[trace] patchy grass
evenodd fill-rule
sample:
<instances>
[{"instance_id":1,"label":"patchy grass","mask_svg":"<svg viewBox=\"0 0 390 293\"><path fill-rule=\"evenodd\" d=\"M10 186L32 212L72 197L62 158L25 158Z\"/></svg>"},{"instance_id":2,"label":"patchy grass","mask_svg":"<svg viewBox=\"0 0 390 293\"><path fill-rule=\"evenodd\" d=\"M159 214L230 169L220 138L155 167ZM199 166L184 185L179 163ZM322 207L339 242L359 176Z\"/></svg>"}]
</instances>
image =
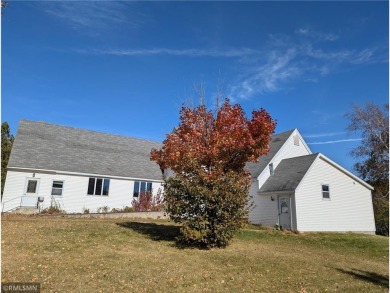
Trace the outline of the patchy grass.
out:
<instances>
[{"instance_id":1,"label":"patchy grass","mask_svg":"<svg viewBox=\"0 0 390 293\"><path fill-rule=\"evenodd\" d=\"M300 234L276 231L249 226L239 232L233 242L225 249L200 250L176 247L174 240L179 231L179 227L167 221L161 221L113 219L77 219L42 217L8 216L2 218L2 280L12 282L28 282L33 281L41 283L42 292L324 292L328 291L349 292L388 292L388 237L351 234L320 233Z\"/></svg>"}]
</instances>

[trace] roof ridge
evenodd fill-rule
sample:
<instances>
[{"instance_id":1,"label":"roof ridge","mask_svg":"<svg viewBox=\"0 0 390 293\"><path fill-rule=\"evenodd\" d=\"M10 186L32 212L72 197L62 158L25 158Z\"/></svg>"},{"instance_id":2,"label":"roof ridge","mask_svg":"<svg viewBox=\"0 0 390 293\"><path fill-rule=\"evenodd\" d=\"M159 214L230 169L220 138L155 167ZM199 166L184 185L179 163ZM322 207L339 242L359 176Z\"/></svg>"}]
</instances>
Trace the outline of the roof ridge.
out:
<instances>
[{"instance_id":1,"label":"roof ridge","mask_svg":"<svg viewBox=\"0 0 390 293\"><path fill-rule=\"evenodd\" d=\"M294 132L297 128L293 128L295 129L292 129L278 133L272 135L272 137L275 137L276 136L285 134Z\"/></svg>"}]
</instances>

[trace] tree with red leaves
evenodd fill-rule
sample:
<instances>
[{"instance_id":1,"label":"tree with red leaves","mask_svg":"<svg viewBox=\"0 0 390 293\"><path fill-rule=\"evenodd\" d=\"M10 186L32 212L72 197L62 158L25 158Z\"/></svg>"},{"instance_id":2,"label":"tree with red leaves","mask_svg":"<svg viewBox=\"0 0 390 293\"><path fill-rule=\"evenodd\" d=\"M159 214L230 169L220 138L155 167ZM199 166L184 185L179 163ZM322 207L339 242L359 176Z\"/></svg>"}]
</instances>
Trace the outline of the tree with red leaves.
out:
<instances>
[{"instance_id":1,"label":"tree with red leaves","mask_svg":"<svg viewBox=\"0 0 390 293\"><path fill-rule=\"evenodd\" d=\"M153 149L151 153L151 159L157 162L162 170L170 169L174 172L173 176L164 179L165 183L164 199L166 210L172 220L182 224L180 241L192 245L207 247L224 247L246 220L248 209L247 205L250 185L250 173L244 169L246 162L256 162L260 156L266 154L269 150L270 137L274 130L276 123L264 109L252 112L252 119L247 119L241 106L237 104L232 105L227 98L215 114L202 105L195 108L183 107L180 113L180 125L168 135L160 150Z\"/></svg>"}]
</instances>

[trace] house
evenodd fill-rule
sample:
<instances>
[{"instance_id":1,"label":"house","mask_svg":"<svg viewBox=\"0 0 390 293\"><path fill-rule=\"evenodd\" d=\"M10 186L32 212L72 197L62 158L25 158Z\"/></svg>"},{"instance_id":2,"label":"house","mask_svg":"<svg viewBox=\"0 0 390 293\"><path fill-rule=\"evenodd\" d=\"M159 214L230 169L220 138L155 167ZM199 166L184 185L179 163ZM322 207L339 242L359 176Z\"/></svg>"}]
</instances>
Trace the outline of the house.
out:
<instances>
[{"instance_id":1,"label":"house","mask_svg":"<svg viewBox=\"0 0 390 293\"><path fill-rule=\"evenodd\" d=\"M316 231L334 231L343 232L348 231L375 234L375 226L371 192L374 188L320 153L313 154L298 131L294 129L280 134L274 135L270 143L270 152L265 156L261 157L259 163L248 163L247 168L251 171L252 179L250 193L252 206L248 217L251 223L271 226L278 225L286 228L303 232Z\"/></svg>"},{"instance_id":2,"label":"house","mask_svg":"<svg viewBox=\"0 0 390 293\"><path fill-rule=\"evenodd\" d=\"M158 165L150 160L150 152L152 148L161 148L161 143L122 136L97 132L33 121L21 120L15 139L8 166L7 175L2 202L2 212L15 210L21 207L37 207L38 201L41 209L48 207L53 203L69 213L82 212L85 208L95 213L99 207L120 208L131 205L133 198L138 197L140 191L151 190L156 194L162 186L162 173Z\"/></svg>"},{"instance_id":3,"label":"house","mask_svg":"<svg viewBox=\"0 0 390 293\"><path fill-rule=\"evenodd\" d=\"M163 175L158 165L149 159L151 148L161 149L161 143L121 136L38 122L22 120L19 125L9 162L2 203L3 212L13 211L23 207L36 207L45 208L54 203L67 212L81 212L85 209L95 212L99 207L119 208L128 207L141 191L152 190L155 195L161 189ZM273 136L269 153L261 157L259 163L246 163L252 177L249 200L252 205L248 218L251 223L272 226L277 225L290 229L301 231L346 231L374 233L375 229L371 192L373 188L369 185L322 154L313 154L296 128Z\"/></svg>"}]
</instances>

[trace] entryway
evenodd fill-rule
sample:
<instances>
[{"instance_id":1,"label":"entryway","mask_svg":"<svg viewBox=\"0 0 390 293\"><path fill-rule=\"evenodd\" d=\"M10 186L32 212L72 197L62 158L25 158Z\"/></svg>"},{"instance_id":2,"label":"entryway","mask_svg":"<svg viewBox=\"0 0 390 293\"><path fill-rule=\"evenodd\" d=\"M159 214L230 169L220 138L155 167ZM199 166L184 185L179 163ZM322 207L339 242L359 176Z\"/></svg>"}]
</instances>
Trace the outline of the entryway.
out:
<instances>
[{"instance_id":1,"label":"entryway","mask_svg":"<svg viewBox=\"0 0 390 293\"><path fill-rule=\"evenodd\" d=\"M291 197L289 196L279 196L278 199L279 220L279 226L280 226L286 229L291 229Z\"/></svg>"}]
</instances>

